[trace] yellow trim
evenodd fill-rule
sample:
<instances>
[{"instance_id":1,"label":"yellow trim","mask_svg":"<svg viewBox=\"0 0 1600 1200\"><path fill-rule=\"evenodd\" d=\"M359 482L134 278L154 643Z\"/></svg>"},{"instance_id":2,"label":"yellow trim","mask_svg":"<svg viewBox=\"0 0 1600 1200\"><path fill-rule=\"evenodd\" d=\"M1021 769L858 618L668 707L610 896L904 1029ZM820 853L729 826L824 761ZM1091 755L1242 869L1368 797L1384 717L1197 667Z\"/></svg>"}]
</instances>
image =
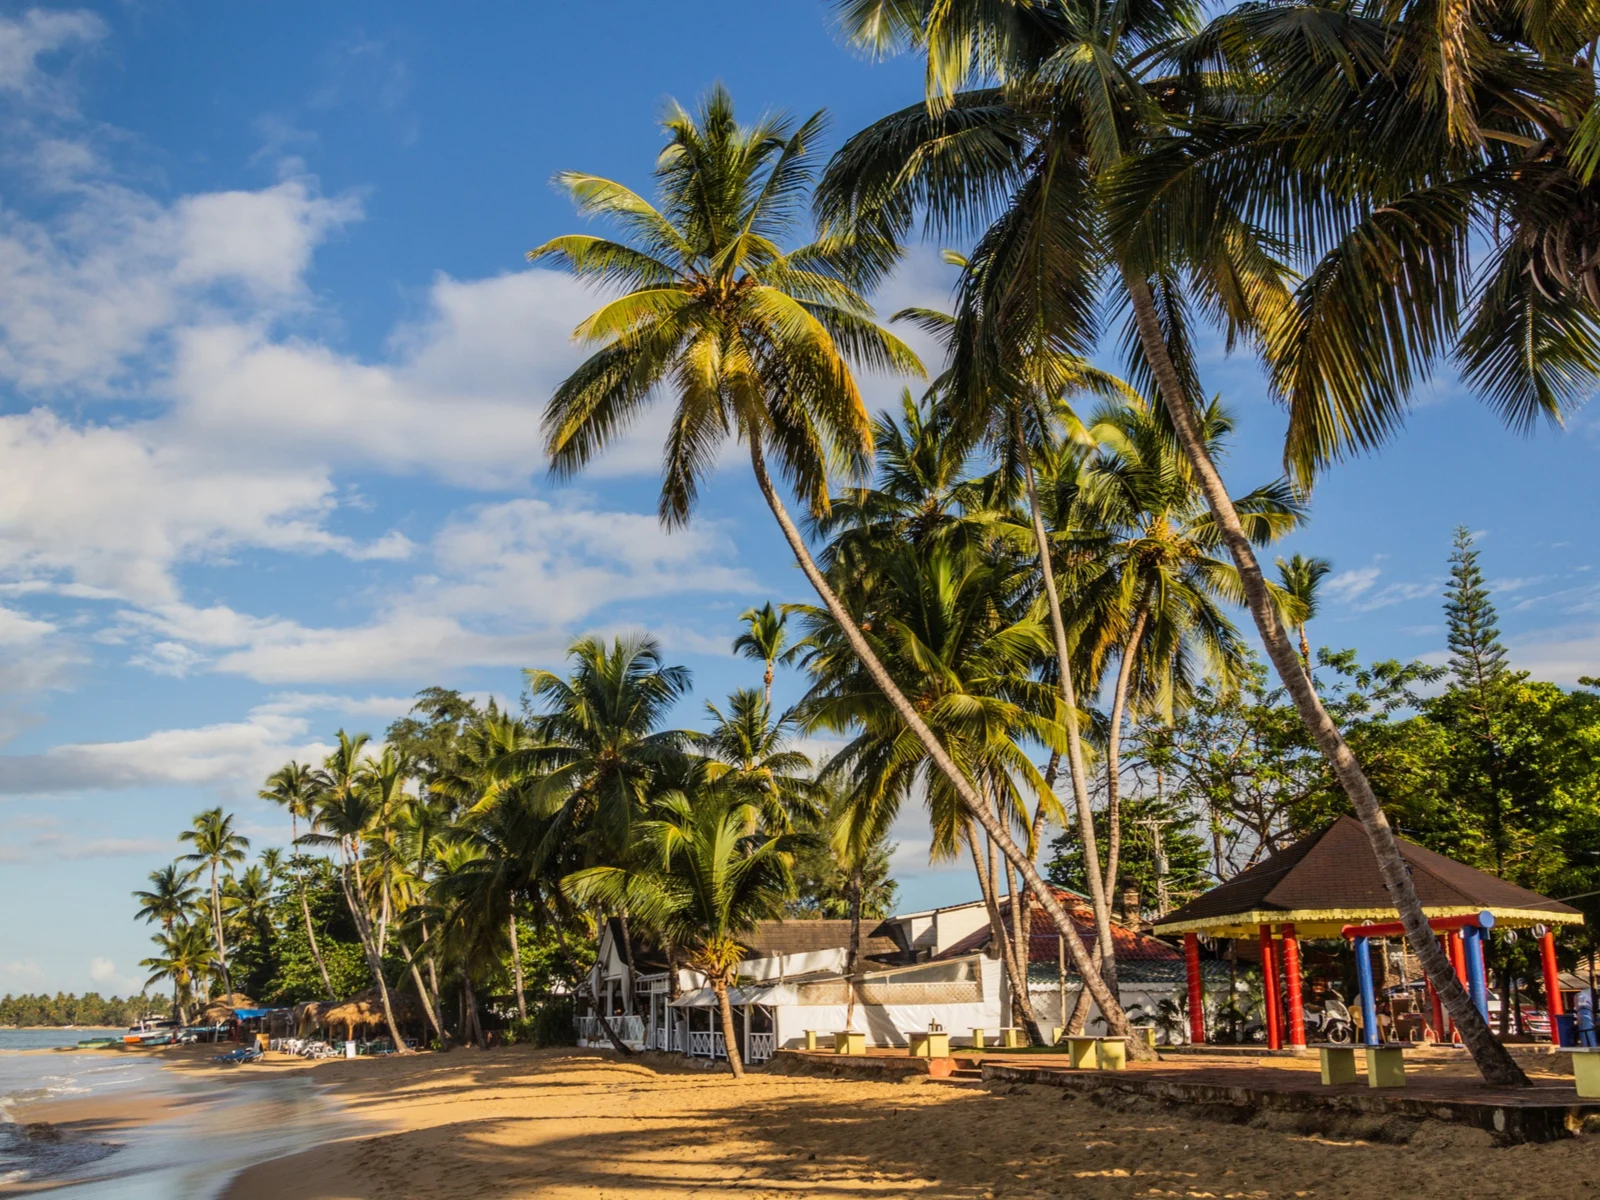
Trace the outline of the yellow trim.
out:
<instances>
[{"instance_id":1,"label":"yellow trim","mask_svg":"<svg viewBox=\"0 0 1600 1200\"><path fill-rule=\"evenodd\" d=\"M1298 936L1304 938L1341 937L1343 926L1350 924L1390 923L1398 920L1397 910L1390 908L1350 908L1346 909L1278 910L1260 910L1178 922L1156 922L1151 929L1156 934L1203 932L1215 937L1258 938L1260 925L1277 926L1293 922ZM1582 925L1585 919L1580 913L1543 911L1534 909L1491 909L1487 910L1493 913L1498 928L1524 928L1534 925ZM1428 919L1471 915L1484 909L1477 906L1424 908Z\"/></svg>"}]
</instances>

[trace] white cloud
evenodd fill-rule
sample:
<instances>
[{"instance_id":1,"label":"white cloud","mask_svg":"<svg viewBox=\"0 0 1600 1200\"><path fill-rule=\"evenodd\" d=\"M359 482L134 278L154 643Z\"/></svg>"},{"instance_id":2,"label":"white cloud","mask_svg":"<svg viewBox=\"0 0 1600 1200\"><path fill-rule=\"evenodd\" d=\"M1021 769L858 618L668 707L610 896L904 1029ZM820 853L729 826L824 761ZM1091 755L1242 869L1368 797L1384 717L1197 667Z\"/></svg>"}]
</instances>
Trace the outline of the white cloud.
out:
<instances>
[{"instance_id":1,"label":"white cloud","mask_svg":"<svg viewBox=\"0 0 1600 1200\"><path fill-rule=\"evenodd\" d=\"M12 960L5 962L0 962L0 977L8 980L27 981L38 981L44 979L44 971L33 960Z\"/></svg>"},{"instance_id":2,"label":"white cloud","mask_svg":"<svg viewBox=\"0 0 1600 1200\"><path fill-rule=\"evenodd\" d=\"M140 981L122 974L118 971L115 962L108 958L98 956L91 959L88 970L89 978L98 984L109 985L119 992L137 992L141 989Z\"/></svg>"},{"instance_id":3,"label":"white cloud","mask_svg":"<svg viewBox=\"0 0 1600 1200\"><path fill-rule=\"evenodd\" d=\"M667 535L652 515L593 509L530 498L480 506L444 526L429 547L431 572L416 577L365 624L316 628L286 618L251 616L221 605L202 609L175 602L121 613L125 636L144 640L137 660L173 674L206 667L276 684L421 677L476 666L522 666L559 654L576 627L613 603L689 594L755 594L759 589L749 573L730 564L735 548L723 529L710 521Z\"/></svg>"},{"instance_id":4,"label":"white cloud","mask_svg":"<svg viewBox=\"0 0 1600 1200\"><path fill-rule=\"evenodd\" d=\"M1323 586L1325 592L1336 601L1349 603L1367 592L1372 588L1381 574L1381 569L1374 565L1358 569L1343 571L1330 578Z\"/></svg>"},{"instance_id":5,"label":"white cloud","mask_svg":"<svg viewBox=\"0 0 1600 1200\"><path fill-rule=\"evenodd\" d=\"M1580 625L1541 631L1506 639L1510 662L1516 669L1530 671L1534 679L1550 681L1570 687L1575 686L1580 676L1600 677L1600 626Z\"/></svg>"},{"instance_id":6,"label":"white cloud","mask_svg":"<svg viewBox=\"0 0 1600 1200\"><path fill-rule=\"evenodd\" d=\"M93 43L104 37L109 30L97 15L84 10L68 11L30 9L19 17L0 19L0 90L24 96L36 102L59 97L60 86L57 79L40 70L38 60L69 46Z\"/></svg>"}]
</instances>

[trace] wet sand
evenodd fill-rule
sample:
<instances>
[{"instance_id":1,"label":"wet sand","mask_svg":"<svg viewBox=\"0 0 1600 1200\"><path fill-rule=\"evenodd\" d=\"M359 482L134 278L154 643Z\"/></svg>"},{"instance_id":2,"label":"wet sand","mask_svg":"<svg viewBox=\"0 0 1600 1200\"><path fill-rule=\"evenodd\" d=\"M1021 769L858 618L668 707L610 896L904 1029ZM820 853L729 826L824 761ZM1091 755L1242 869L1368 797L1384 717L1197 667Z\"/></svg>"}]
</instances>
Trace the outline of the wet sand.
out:
<instances>
[{"instance_id":1,"label":"wet sand","mask_svg":"<svg viewBox=\"0 0 1600 1200\"><path fill-rule=\"evenodd\" d=\"M1379 1136L1408 1138L1404 1145L1371 1141L1374 1132L1308 1135L1270 1116L1243 1125L1142 1101L1099 1102L1028 1084L995 1089L921 1081L898 1083L755 1074L743 1081L656 1055L620 1061L608 1052L509 1050L323 1064L313 1071L355 1115L379 1119L387 1128L247 1168L226 1191L227 1200L353 1200L371 1197L599 1198L684 1197L734 1192L747 1197L827 1196L832 1200L907 1195L923 1197L1418 1197L1424 1200L1514 1196L1550 1200L1593 1196L1600 1176L1600 1137L1502 1149L1482 1132L1423 1121Z\"/></svg>"}]
</instances>

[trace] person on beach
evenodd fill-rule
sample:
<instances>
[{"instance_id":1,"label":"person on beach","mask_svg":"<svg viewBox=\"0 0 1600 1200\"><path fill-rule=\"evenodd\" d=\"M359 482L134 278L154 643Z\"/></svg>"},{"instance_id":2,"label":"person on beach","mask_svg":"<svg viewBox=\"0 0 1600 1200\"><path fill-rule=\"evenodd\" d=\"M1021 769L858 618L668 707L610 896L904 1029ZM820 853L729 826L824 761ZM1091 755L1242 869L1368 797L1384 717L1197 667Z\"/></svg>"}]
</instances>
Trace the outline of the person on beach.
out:
<instances>
[{"instance_id":1,"label":"person on beach","mask_svg":"<svg viewBox=\"0 0 1600 1200\"><path fill-rule=\"evenodd\" d=\"M1597 1046L1597 1041L1594 1017L1594 992L1588 988L1582 988L1577 992L1574 1007L1574 1013L1579 1045L1583 1047L1593 1048Z\"/></svg>"}]
</instances>

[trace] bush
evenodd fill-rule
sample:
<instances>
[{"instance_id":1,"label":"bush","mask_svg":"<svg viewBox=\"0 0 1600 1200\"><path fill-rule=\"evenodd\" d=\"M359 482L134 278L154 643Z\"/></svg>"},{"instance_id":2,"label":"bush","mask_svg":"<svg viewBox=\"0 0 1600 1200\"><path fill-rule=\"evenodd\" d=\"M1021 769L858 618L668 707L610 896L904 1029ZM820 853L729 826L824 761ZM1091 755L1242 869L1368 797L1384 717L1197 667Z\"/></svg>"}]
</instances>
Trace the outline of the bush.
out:
<instances>
[{"instance_id":1,"label":"bush","mask_svg":"<svg viewBox=\"0 0 1600 1200\"><path fill-rule=\"evenodd\" d=\"M528 1045L536 1047L570 1046L576 1043L573 1001L568 997L554 997L535 1004L526 1019L513 1019L505 1029L505 1040L508 1045Z\"/></svg>"}]
</instances>

